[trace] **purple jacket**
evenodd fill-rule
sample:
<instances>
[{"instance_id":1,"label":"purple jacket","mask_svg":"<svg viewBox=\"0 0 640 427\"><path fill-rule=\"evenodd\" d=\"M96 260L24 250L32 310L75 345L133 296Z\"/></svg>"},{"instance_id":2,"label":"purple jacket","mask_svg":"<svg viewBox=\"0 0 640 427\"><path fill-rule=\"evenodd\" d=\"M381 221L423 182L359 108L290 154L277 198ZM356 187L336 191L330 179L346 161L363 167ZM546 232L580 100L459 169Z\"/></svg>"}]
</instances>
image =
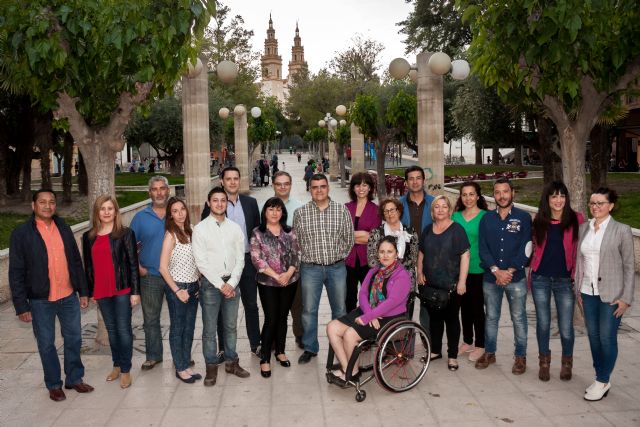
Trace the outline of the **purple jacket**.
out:
<instances>
[{"instance_id":1,"label":"purple jacket","mask_svg":"<svg viewBox=\"0 0 640 427\"><path fill-rule=\"evenodd\" d=\"M369 301L369 293L371 281L375 274L379 271L379 267L371 268L365 277L364 283L359 292L359 306L363 313L361 317L362 323L367 323L375 318L396 316L406 312L407 308L406 306L411 287L411 274L405 270L401 263L388 280L386 287L386 299L378 304L375 308L371 308Z\"/></svg>"},{"instance_id":2,"label":"purple jacket","mask_svg":"<svg viewBox=\"0 0 640 427\"><path fill-rule=\"evenodd\" d=\"M358 228L354 228L354 231L365 231L370 232L381 225L381 220L378 215L378 207L375 203L368 201L359 219ZM368 265L367 254L367 244L354 244L345 261L346 266L351 267L355 267L356 263L356 256L360 262L359 266L364 266ZM356 202L352 201L345 204L345 205L351 216L353 225L355 225L355 215L357 206Z\"/></svg>"}]
</instances>

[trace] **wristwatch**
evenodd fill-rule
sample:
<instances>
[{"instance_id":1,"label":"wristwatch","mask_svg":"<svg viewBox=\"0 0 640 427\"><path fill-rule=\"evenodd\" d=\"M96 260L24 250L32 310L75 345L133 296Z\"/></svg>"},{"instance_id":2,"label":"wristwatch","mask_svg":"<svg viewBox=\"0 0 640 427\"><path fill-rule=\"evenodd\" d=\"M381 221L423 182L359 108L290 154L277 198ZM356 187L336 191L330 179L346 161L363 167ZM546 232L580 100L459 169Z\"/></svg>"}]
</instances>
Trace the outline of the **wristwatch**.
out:
<instances>
[{"instance_id":1,"label":"wristwatch","mask_svg":"<svg viewBox=\"0 0 640 427\"><path fill-rule=\"evenodd\" d=\"M490 270L492 274L494 274L499 270L497 266L492 266Z\"/></svg>"}]
</instances>

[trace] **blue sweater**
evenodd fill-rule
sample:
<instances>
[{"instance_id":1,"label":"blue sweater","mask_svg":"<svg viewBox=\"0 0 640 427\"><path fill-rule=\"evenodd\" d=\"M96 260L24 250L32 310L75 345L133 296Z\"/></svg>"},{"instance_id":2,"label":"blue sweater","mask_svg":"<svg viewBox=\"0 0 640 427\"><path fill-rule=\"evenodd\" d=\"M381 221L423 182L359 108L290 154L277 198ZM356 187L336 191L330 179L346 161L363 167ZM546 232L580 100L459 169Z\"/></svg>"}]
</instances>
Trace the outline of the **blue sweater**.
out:
<instances>
[{"instance_id":1,"label":"blue sweater","mask_svg":"<svg viewBox=\"0 0 640 427\"><path fill-rule=\"evenodd\" d=\"M159 269L159 264L165 230L165 219L157 216L153 210L151 205L135 215L129 227L134 231L137 241L141 246L139 250L139 263L148 270L148 274L154 276L160 276Z\"/></svg>"},{"instance_id":2,"label":"blue sweater","mask_svg":"<svg viewBox=\"0 0 640 427\"><path fill-rule=\"evenodd\" d=\"M497 210L488 211L481 220L479 228L479 253L481 261L481 267L485 269L483 280L495 284L496 279L489 269L494 265L503 270L510 268L517 269L513 274L512 283L522 280L525 275L524 270L528 263L532 251L531 234L531 217L527 212L512 206L510 211L503 221Z\"/></svg>"}]
</instances>

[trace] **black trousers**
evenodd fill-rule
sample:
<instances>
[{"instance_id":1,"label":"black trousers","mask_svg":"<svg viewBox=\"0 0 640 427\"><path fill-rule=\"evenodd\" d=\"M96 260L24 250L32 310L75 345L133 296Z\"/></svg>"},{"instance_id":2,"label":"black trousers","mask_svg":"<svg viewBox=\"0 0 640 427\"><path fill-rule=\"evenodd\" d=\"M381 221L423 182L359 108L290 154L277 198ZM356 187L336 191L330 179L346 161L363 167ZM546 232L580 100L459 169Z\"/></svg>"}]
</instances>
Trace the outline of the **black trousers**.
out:
<instances>
[{"instance_id":1,"label":"black trousers","mask_svg":"<svg viewBox=\"0 0 640 427\"><path fill-rule=\"evenodd\" d=\"M447 350L448 358L457 358L459 340L461 331L460 326L459 314L460 306L460 297L454 290L451 294L447 307L441 310L435 310L427 307L430 319L431 352L437 354L441 354L442 350L442 341L445 327L446 325L447 343Z\"/></svg>"},{"instance_id":2,"label":"black trousers","mask_svg":"<svg viewBox=\"0 0 640 427\"><path fill-rule=\"evenodd\" d=\"M467 344L474 344L474 336L475 338L475 347L484 348L485 328L485 318L483 288L483 274L468 274L466 284L466 293L461 296L461 314L463 341Z\"/></svg>"},{"instance_id":3,"label":"black trousers","mask_svg":"<svg viewBox=\"0 0 640 427\"><path fill-rule=\"evenodd\" d=\"M271 357L271 346L266 343L274 343L276 355L285 353L288 313L291 308L298 286L297 282L284 287L277 287L258 284L258 290L264 313L264 321L261 336L262 343L261 362L269 362Z\"/></svg>"},{"instance_id":4,"label":"black trousers","mask_svg":"<svg viewBox=\"0 0 640 427\"><path fill-rule=\"evenodd\" d=\"M347 287L346 292L345 308L347 313L351 312L357 307L358 299L358 283L362 284L369 270L369 266L366 264L363 266L360 265L357 257L355 267L346 266L347 275L346 282Z\"/></svg>"},{"instance_id":5,"label":"black trousers","mask_svg":"<svg viewBox=\"0 0 640 427\"><path fill-rule=\"evenodd\" d=\"M303 307L302 302L302 293L301 288L299 285L299 280L291 285L295 285L297 290L296 290L294 299L290 310L292 318L292 328L294 336L301 339L303 335L302 316Z\"/></svg>"}]
</instances>

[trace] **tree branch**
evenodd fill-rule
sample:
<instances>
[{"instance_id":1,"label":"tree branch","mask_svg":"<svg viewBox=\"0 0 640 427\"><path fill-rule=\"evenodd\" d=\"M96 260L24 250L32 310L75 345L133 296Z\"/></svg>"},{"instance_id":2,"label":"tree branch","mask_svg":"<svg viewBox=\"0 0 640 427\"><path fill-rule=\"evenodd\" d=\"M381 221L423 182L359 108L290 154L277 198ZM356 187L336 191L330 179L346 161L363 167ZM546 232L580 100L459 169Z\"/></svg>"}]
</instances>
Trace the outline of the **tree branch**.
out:
<instances>
[{"instance_id":1,"label":"tree branch","mask_svg":"<svg viewBox=\"0 0 640 427\"><path fill-rule=\"evenodd\" d=\"M134 95L128 92L121 93L118 106L111 116L109 123L103 132L109 137L107 137L110 147L113 151L120 151L124 143L120 140L116 140L115 136L123 134L130 119L134 109L146 99L153 85L153 82L146 82L144 83L136 83L136 94Z\"/></svg>"},{"instance_id":2,"label":"tree branch","mask_svg":"<svg viewBox=\"0 0 640 427\"><path fill-rule=\"evenodd\" d=\"M69 130L77 144L82 145L88 145L93 139L94 134L91 128L89 127L84 118L78 111L76 107L77 98L72 98L65 92L60 92L57 99L58 107L53 113L56 119L66 118L69 122L70 128Z\"/></svg>"},{"instance_id":3,"label":"tree branch","mask_svg":"<svg viewBox=\"0 0 640 427\"><path fill-rule=\"evenodd\" d=\"M619 91L627 89L630 84L637 78L640 76L640 55L633 60L633 61L628 64L625 74L621 76L618 82L614 88L614 91Z\"/></svg>"},{"instance_id":4,"label":"tree branch","mask_svg":"<svg viewBox=\"0 0 640 427\"><path fill-rule=\"evenodd\" d=\"M562 104L558 98L547 95L543 99L543 103L549 116L551 117L560 133L560 129L569 126L570 120Z\"/></svg>"}]
</instances>

